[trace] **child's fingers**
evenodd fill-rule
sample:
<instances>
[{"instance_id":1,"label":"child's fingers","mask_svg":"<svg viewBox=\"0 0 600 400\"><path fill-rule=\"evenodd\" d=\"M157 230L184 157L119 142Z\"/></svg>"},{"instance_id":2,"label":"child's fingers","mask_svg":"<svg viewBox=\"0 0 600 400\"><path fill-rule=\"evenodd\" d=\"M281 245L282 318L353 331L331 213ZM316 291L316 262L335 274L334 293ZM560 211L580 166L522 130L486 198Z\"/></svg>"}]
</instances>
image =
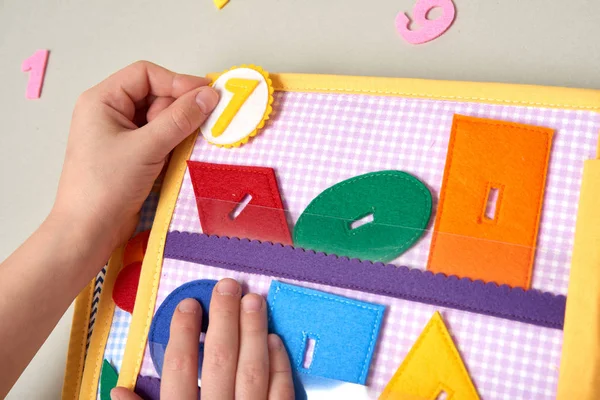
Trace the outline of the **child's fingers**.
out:
<instances>
[{"instance_id":1,"label":"child's fingers","mask_svg":"<svg viewBox=\"0 0 600 400\"><path fill-rule=\"evenodd\" d=\"M200 304L195 299L184 299L178 306L174 313L171 321L169 341L165 352L161 380L161 400L196 400L198 396L198 354L201 325L202 311Z\"/></svg>"},{"instance_id":2,"label":"child's fingers","mask_svg":"<svg viewBox=\"0 0 600 400\"><path fill-rule=\"evenodd\" d=\"M156 116L153 120L143 127L131 133L137 147L141 143L143 153L149 157L149 162L161 162L171 150L192 133L198 129L215 107L219 99L217 92L209 87L203 87L185 94L180 97Z\"/></svg>"},{"instance_id":3,"label":"child's fingers","mask_svg":"<svg viewBox=\"0 0 600 400\"><path fill-rule=\"evenodd\" d=\"M172 97L177 98L189 91L209 84L210 80L206 78L188 75L178 74L155 64L145 61L139 61L128 66L112 75L90 90L99 96L102 101L118 111L132 121L135 114L135 104L149 95L160 97Z\"/></svg>"},{"instance_id":4,"label":"child's fingers","mask_svg":"<svg viewBox=\"0 0 600 400\"><path fill-rule=\"evenodd\" d=\"M239 322L241 287L234 279L223 279L216 286L213 292L210 305L210 321L205 341L202 371L202 400L233 400L235 393L234 388L238 358L239 340Z\"/></svg>"},{"instance_id":5,"label":"child's fingers","mask_svg":"<svg viewBox=\"0 0 600 400\"><path fill-rule=\"evenodd\" d=\"M171 105L176 99L172 97L157 97L150 105L146 113L146 118L147 122L150 122L156 118L160 113Z\"/></svg>"},{"instance_id":6,"label":"child's fingers","mask_svg":"<svg viewBox=\"0 0 600 400\"><path fill-rule=\"evenodd\" d=\"M294 390L291 367L287 352L280 338L274 334L270 334L268 337L268 344L270 364L270 384L268 398L270 400L294 400Z\"/></svg>"},{"instance_id":7,"label":"child's fingers","mask_svg":"<svg viewBox=\"0 0 600 400\"><path fill-rule=\"evenodd\" d=\"M240 325L240 341L239 354L236 378L235 398L243 400L248 399L265 399L268 393L269 373L269 359L267 343L267 317L266 304L264 298L257 294L249 294L244 296L241 302Z\"/></svg>"},{"instance_id":8,"label":"child's fingers","mask_svg":"<svg viewBox=\"0 0 600 400\"><path fill-rule=\"evenodd\" d=\"M113 389L112 389L110 393L111 400L143 400L138 395L131 391L123 387L117 387Z\"/></svg>"}]
</instances>

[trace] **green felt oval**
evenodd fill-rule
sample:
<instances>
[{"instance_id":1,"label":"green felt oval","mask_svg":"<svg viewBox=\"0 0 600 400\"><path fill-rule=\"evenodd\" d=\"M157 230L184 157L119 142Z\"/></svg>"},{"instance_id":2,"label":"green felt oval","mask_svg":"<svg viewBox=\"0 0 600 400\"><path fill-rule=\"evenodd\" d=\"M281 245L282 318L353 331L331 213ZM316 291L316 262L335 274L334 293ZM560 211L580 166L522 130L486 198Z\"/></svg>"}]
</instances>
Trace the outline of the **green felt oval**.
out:
<instances>
[{"instance_id":1,"label":"green felt oval","mask_svg":"<svg viewBox=\"0 0 600 400\"><path fill-rule=\"evenodd\" d=\"M386 262L394 259L411 247L422 236L431 216L432 200L430 191L420 180L405 172L390 170L370 173L352 178L339 183L327 189L317 196L308 206L297 221L294 231L294 244L299 247L360 259ZM373 221L352 230L351 223L373 213Z\"/></svg>"}]
</instances>

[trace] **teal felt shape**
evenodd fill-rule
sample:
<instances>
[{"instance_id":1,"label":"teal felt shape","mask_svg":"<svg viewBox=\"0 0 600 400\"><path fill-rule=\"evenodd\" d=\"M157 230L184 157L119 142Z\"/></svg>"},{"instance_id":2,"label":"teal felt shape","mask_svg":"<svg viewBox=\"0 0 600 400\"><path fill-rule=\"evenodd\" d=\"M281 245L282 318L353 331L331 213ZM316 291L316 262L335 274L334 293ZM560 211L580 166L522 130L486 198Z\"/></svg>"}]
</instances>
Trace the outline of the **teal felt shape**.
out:
<instances>
[{"instance_id":1,"label":"teal felt shape","mask_svg":"<svg viewBox=\"0 0 600 400\"><path fill-rule=\"evenodd\" d=\"M310 203L299 218L294 229L294 242L296 246L337 255L366 260L387 262L393 260L412 246L422 235L430 220L432 207L432 197L428 188L416 177L402 171L389 170L365 174L341 182L325 190ZM373 220L355 228L356 222L368 216Z\"/></svg>"},{"instance_id":2,"label":"teal felt shape","mask_svg":"<svg viewBox=\"0 0 600 400\"><path fill-rule=\"evenodd\" d=\"M101 372L100 383L100 400L111 400L110 391L117 386L118 377L117 373L110 363L105 359L104 359Z\"/></svg>"}]
</instances>

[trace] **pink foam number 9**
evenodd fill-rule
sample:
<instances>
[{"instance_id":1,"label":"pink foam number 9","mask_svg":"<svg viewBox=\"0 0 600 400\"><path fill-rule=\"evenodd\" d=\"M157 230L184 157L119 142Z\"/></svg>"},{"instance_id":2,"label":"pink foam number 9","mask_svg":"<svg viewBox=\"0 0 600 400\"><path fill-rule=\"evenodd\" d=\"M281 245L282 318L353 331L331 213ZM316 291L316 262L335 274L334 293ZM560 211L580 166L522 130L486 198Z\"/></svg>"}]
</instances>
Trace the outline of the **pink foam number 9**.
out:
<instances>
[{"instance_id":1,"label":"pink foam number 9","mask_svg":"<svg viewBox=\"0 0 600 400\"><path fill-rule=\"evenodd\" d=\"M418 0L413 9L413 18L415 23L421 26L420 29L413 31L409 29L410 19L406 14L401 12L397 15L395 20L396 28L402 37L408 42L412 44L421 44L432 40L440 36L450 27L454 20L456 12L455 7L452 0ZM441 8L443 12L442 16L434 20L427 19L427 15L433 8Z\"/></svg>"},{"instance_id":2,"label":"pink foam number 9","mask_svg":"<svg viewBox=\"0 0 600 400\"><path fill-rule=\"evenodd\" d=\"M29 71L29 78L26 91L26 98L31 99L36 99L40 97L41 90L49 54L48 50L42 49L44 50L38 50L31 56L22 62L21 69L24 72Z\"/></svg>"}]
</instances>

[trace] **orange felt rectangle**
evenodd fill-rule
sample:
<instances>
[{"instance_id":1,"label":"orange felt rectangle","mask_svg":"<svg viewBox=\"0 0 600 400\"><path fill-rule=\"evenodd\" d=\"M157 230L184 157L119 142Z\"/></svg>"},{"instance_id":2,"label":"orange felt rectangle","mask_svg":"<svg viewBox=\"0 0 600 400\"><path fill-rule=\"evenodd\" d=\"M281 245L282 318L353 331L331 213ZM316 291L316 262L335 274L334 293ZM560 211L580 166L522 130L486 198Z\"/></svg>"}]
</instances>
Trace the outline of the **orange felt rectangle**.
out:
<instances>
[{"instance_id":1,"label":"orange felt rectangle","mask_svg":"<svg viewBox=\"0 0 600 400\"><path fill-rule=\"evenodd\" d=\"M500 121L455 115L452 128L437 216L434 229L428 267L432 271L507 285L529 288L542 206L553 131L547 128ZM494 219L487 218L488 197L492 188L497 190Z\"/></svg>"}]
</instances>

